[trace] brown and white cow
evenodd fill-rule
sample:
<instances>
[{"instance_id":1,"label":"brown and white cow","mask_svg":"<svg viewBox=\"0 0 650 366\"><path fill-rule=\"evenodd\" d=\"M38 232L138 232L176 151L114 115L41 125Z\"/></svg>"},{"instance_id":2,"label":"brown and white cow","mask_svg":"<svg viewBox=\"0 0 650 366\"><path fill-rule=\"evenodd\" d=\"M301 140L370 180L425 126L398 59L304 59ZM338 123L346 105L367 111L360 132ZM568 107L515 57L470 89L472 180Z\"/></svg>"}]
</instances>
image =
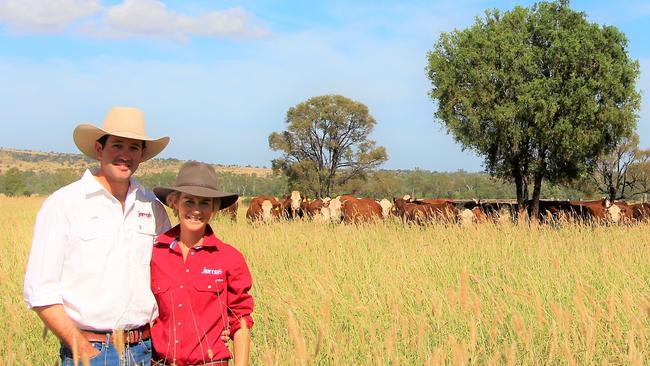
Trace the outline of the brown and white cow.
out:
<instances>
[{"instance_id":1,"label":"brown and white cow","mask_svg":"<svg viewBox=\"0 0 650 366\"><path fill-rule=\"evenodd\" d=\"M237 214L240 198L239 199L229 206L223 208L218 211L217 213L228 217L232 220L230 221L236 222L237 220Z\"/></svg>"},{"instance_id":2,"label":"brown and white cow","mask_svg":"<svg viewBox=\"0 0 650 366\"><path fill-rule=\"evenodd\" d=\"M633 219L633 207L624 201L614 201L608 210L610 217L612 222L620 224L626 224L630 223Z\"/></svg>"},{"instance_id":3,"label":"brown and white cow","mask_svg":"<svg viewBox=\"0 0 650 366\"><path fill-rule=\"evenodd\" d=\"M328 201L321 211L323 214L323 216L327 216L331 223L339 223L343 221L342 204L339 196L335 198Z\"/></svg>"},{"instance_id":4,"label":"brown and white cow","mask_svg":"<svg viewBox=\"0 0 650 366\"><path fill-rule=\"evenodd\" d=\"M282 202L283 213L286 218L292 219L299 218L303 217L303 212L301 206L303 200L299 191L292 191L290 195L286 196Z\"/></svg>"},{"instance_id":5,"label":"brown and white cow","mask_svg":"<svg viewBox=\"0 0 650 366\"><path fill-rule=\"evenodd\" d=\"M278 201L275 197L263 195L252 198L246 214L247 219L251 221L259 221L268 222L281 217L282 215L282 203Z\"/></svg>"},{"instance_id":6,"label":"brown and white cow","mask_svg":"<svg viewBox=\"0 0 650 366\"><path fill-rule=\"evenodd\" d=\"M483 223L487 221L487 215L483 211L482 207L479 204L470 208L466 207L459 210L458 216L458 220L461 225L469 225L475 223Z\"/></svg>"},{"instance_id":7,"label":"brown and white cow","mask_svg":"<svg viewBox=\"0 0 650 366\"><path fill-rule=\"evenodd\" d=\"M633 221L646 221L650 220L650 203L644 202L645 203L630 204L629 207L632 217Z\"/></svg>"},{"instance_id":8,"label":"brown and white cow","mask_svg":"<svg viewBox=\"0 0 650 366\"><path fill-rule=\"evenodd\" d=\"M393 203L387 199L385 198L384 198L379 201L378 202L382 209L382 216L385 220L386 219L390 216L393 210Z\"/></svg>"},{"instance_id":9,"label":"brown and white cow","mask_svg":"<svg viewBox=\"0 0 650 366\"><path fill-rule=\"evenodd\" d=\"M349 196L345 197L341 207L343 222L348 223L355 223L370 222L383 219L383 217L381 205L373 199L369 198L357 198Z\"/></svg>"},{"instance_id":10,"label":"brown and white cow","mask_svg":"<svg viewBox=\"0 0 650 366\"><path fill-rule=\"evenodd\" d=\"M426 203L421 201L409 202L403 198L395 198L394 203L396 214L405 222L411 222L419 225L429 223L435 220L440 220L447 223L456 222L458 213L454 203L446 200L440 203Z\"/></svg>"},{"instance_id":11,"label":"brown and white cow","mask_svg":"<svg viewBox=\"0 0 650 366\"><path fill-rule=\"evenodd\" d=\"M600 223L612 222L614 216L618 220L620 209L616 205L612 205L609 199L603 198L604 199L589 201L569 201L572 210L578 213L580 218L582 218L585 222Z\"/></svg>"},{"instance_id":12,"label":"brown and white cow","mask_svg":"<svg viewBox=\"0 0 650 366\"><path fill-rule=\"evenodd\" d=\"M323 209L327 207L329 202L329 198L327 199L320 199L310 200L304 196L301 205L301 210L306 217L312 219L320 219L317 217L323 213ZM327 216L329 219L329 214Z\"/></svg>"}]
</instances>

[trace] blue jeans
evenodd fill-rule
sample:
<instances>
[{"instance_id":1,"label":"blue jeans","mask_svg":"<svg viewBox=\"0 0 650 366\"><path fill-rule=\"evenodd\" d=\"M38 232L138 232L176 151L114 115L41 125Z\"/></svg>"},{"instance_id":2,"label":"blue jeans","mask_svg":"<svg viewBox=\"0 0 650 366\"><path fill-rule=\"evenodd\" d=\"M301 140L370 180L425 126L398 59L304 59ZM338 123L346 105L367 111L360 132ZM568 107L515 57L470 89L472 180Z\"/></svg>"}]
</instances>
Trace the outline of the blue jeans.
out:
<instances>
[{"instance_id":1,"label":"blue jeans","mask_svg":"<svg viewBox=\"0 0 650 366\"><path fill-rule=\"evenodd\" d=\"M101 353L90 359L90 366L150 366L152 352L151 339L134 344L126 345L124 349L123 357L121 360L119 354L113 344L108 342L90 342ZM61 366L74 366L72 352L68 347L61 345L60 352ZM79 364L82 365L81 358Z\"/></svg>"}]
</instances>

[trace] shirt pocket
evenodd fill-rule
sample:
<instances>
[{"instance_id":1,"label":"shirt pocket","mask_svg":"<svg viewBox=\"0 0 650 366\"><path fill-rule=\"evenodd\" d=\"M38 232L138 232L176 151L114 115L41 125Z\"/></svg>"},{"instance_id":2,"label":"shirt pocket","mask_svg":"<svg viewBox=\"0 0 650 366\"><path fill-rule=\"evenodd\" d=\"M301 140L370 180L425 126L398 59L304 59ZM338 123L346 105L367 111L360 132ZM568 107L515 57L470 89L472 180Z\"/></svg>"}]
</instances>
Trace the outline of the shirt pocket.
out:
<instances>
[{"instance_id":1,"label":"shirt pocket","mask_svg":"<svg viewBox=\"0 0 650 366\"><path fill-rule=\"evenodd\" d=\"M168 316L173 305L173 298L170 291L171 285L169 282L163 281L159 281L157 282L152 282L151 289L155 297L159 310L159 315L161 319L166 319Z\"/></svg>"},{"instance_id":2,"label":"shirt pocket","mask_svg":"<svg viewBox=\"0 0 650 366\"><path fill-rule=\"evenodd\" d=\"M225 280L221 277L215 277L209 278L204 278L198 279L194 281L193 285L196 290L200 292L217 293L222 293L226 286Z\"/></svg>"},{"instance_id":3,"label":"shirt pocket","mask_svg":"<svg viewBox=\"0 0 650 366\"><path fill-rule=\"evenodd\" d=\"M135 259L139 264L148 265L150 264L153 246L156 233L155 228L155 221L151 220L146 222L136 224L136 225L133 231L133 240L132 240L135 250Z\"/></svg>"},{"instance_id":4,"label":"shirt pocket","mask_svg":"<svg viewBox=\"0 0 650 366\"><path fill-rule=\"evenodd\" d=\"M96 221L98 220L91 220L91 221L80 224L76 231L76 235L73 235L72 244L69 251L66 256L69 264L74 272L87 274L104 272L106 269L106 262L110 253L111 246L114 235L111 231L111 226Z\"/></svg>"},{"instance_id":5,"label":"shirt pocket","mask_svg":"<svg viewBox=\"0 0 650 366\"><path fill-rule=\"evenodd\" d=\"M224 312L227 308L227 296L225 279L217 276L204 276L208 278L198 278L193 281L193 287L196 292L195 303L195 310L198 313L209 313L219 309L219 313Z\"/></svg>"}]
</instances>

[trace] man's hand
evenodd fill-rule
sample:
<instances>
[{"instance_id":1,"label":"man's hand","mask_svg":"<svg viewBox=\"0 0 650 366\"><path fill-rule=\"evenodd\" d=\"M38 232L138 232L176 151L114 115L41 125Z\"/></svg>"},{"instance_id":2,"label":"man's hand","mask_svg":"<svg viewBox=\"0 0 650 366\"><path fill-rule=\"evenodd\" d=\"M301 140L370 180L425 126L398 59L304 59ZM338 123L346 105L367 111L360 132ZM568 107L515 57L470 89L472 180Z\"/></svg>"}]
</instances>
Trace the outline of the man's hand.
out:
<instances>
[{"instance_id":1,"label":"man's hand","mask_svg":"<svg viewBox=\"0 0 650 366\"><path fill-rule=\"evenodd\" d=\"M89 341L84 338L74 323L65 312L61 303L40 307L35 307L34 310L42 320L46 327L52 331L61 341L73 351L80 360L84 357L92 358L100 353Z\"/></svg>"},{"instance_id":2,"label":"man's hand","mask_svg":"<svg viewBox=\"0 0 650 366\"><path fill-rule=\"evenodd\" d=\"M98 355L101 351L97 349L89 342L84 339L84 342L81 342L83 346L80 346L79 353L79 359L82 360L86 358L89 360Z\"/></svg>"}]
</instances>

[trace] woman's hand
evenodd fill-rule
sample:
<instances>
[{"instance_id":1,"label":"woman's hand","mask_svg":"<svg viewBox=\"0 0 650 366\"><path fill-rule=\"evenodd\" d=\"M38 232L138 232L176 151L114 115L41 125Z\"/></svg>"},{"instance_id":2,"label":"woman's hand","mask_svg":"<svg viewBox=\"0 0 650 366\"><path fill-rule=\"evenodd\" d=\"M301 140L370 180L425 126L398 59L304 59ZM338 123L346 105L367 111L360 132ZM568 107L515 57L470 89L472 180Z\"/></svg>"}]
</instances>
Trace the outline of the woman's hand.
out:
<instances>
[{"instance_id":1,"label":"woman's hand","mask_svg":"<svg viewBox=\"0 0 650 366\"><path fill-rule=\"evenodd\" d=\"M230 339L230 331L229 329L225 329L221 334L221 336L220 337L223 342L227 344Z\"/></svg>"}]
</instances>

